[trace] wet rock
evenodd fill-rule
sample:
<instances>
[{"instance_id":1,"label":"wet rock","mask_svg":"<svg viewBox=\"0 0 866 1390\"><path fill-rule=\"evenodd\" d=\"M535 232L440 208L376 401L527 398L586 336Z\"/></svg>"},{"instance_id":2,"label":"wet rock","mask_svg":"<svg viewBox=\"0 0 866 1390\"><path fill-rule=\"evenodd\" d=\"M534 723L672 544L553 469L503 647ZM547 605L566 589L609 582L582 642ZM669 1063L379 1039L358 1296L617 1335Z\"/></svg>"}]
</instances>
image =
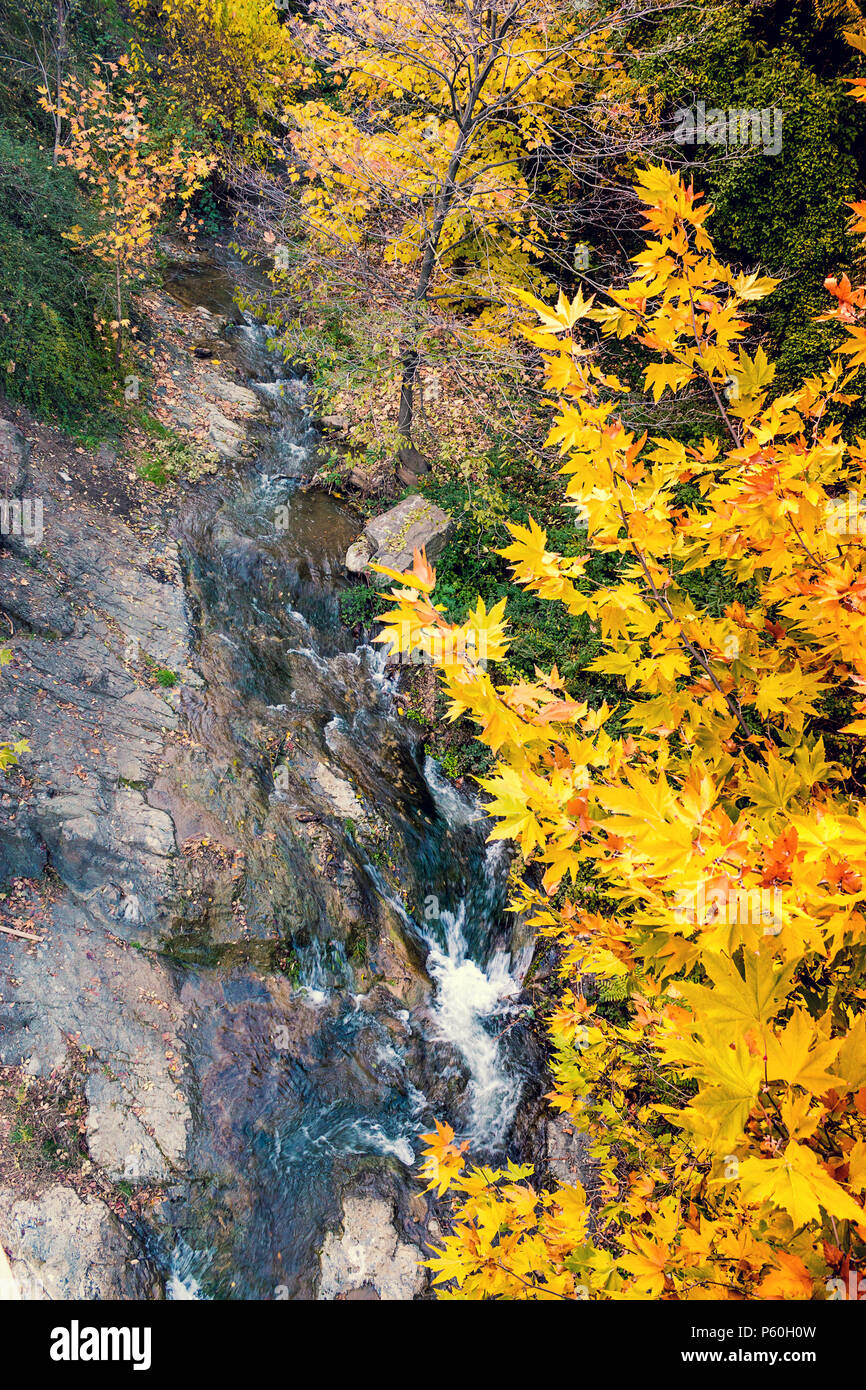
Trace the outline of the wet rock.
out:
<instances>
[{"instance_id":1,"label":"wet rock","mask_svg":"<svg viewBox=\"0 0 866 1390\"><path fill-rule=\"evenodd\" d=\"M418 494L411 494L393 507L368 522L361 537L350 549L346 558L346 567L352 572L361 573L371 561L402 573L412 567L414 549L424 549L429 560L434 561L441 553L453 533L454 525L450 516L435 504ZM370 553L363 559L365 550Z\"/></svg>"},{"instance_id":2,"label":"wet rock","mask_svg":"<svg viewBox=\"0 0 866 1390\"><path fill-rule=\"evenodd\" d=\"M27 467L31 448L21 430L6 420L0 420L0 492L6 497L21 497L27 474Z\"/></svg>"},{"instance_id":3,"label":"wet rock","mask_svg":"<svg viewBox=\"0 0 866 1390\"><path fill-rule=\"evenodd\" d=\"M346 1196L343 1202L343 1220L340 1234L328 1233L321 1254L321 1273L318 1294L320 1301L374 1296L386 1301L412 1300L422 1292L426 1283L425 1272L420 1264L422 1253L418 1247L401 1239L395 1225L393 1205L388 1201L370 1196Z\"/></svg>"},{"instance_id":4,"label":"wet rock","mask_svg":"<svg viewBox=\"0 0 866 1390\"><path fill-rule=\"evenodd\" d=\"M251 382L251 388L264 403L272 409L283 403L294 409L303 409L306 403L309 387L305 378L282 378L272 381Z\"/></svg>"},{"instance_id":5,"label":"wet rock","mask_svg":"<svg viewBox=\"0 0 866 1390\"><path fill-rule=\"evenodd\" d=\"M196 317L203 323L206 330L212 337L219 338L225 331L233 317L233 313L218 313L198 304L195 308Z\"/></svg>"},{"instance_id":6,"label":"wet rock","mask_svg":"<svg viewBox=\"0 0 866 1390\"><path fill-rule=\"evenodd\" d=\"M432 990L431 981L424 968L426 953L423 944L408 937L404 925L395 913L380 928L375 948L370 954L370 970L382 979L390 992L407 1008L415 1008L428 1001Z\"/></svg>"},{"instance_id":7,"label":"wet rock","mask_svg":"<svg viewBox=\"0 0 866 1390\"><path fill-rule=\"evenodd\" d=\"M259 325L241 324L227 328L227 338L232 347L236 359L243 370L251 375L268 375L274 361L273 354L269 353L266 336Z\"/></svg>"},{"instance_id":8,"label":"wet rock","mask_svg":"<svg viewBox=\"0 0 866 1390\"><path fill-rule=\"evenodd\" d=\"M255 391L238 383L219 376L215 373L209 373L204 380L204 386L209 395L214 396L218 399L243 407L245 411L251 415L256 415L262 411L262 403Z\"/></svg>"},{"instance_id":9,"label":"wet rock","mask_svg":"<svg viewBox=\"0 0 866 1390\"><path fill-rule=\"evenodd\" d=\"M71 1189L58 1183L33 1200L22 1199L9 1189L0 1189L0 1243L8 1258L8 1272L15 1290L10 1296L30 1300L66 1300L159 1299L164 1295L157 1274L107 1207L95 1197L81 1198ZM0 1285L4 1273L0 1264Z\"/></svg>"},{"instance_id":10,"label":"wet rock","mask_svg":"<svg viewBox=\"0 0 866 1390\"><path fill-rule=\"evenodd\" d=\"M226 459L238 460L244 457L247 451L247 431L242 423L228 418L215 406L208 404L204 407L208 423L208 439L220 455Z\"/></svg>"},{"instance_id":11,"label":"wet rock","mask_svg":"<svg viewBox=\"0 0 866 1390\"><path fill-rule=\"evenodd\" d=\"M324 761L307 757L299 751L294 755L293 764L326 800L333 809L334 814L343 819L350 818L356 826L366 825L367 817L365 809L349 781L336 775Z\"/></svg>"}]
</instances>

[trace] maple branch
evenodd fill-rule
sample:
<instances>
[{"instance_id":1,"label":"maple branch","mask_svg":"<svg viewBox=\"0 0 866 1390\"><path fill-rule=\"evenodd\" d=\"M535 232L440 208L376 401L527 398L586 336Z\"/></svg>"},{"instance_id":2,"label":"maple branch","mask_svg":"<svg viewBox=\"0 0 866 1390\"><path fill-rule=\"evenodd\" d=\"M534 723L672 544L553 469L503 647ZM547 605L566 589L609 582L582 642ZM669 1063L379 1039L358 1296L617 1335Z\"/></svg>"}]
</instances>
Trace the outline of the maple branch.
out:
<instances>
[{"instance_id":1,"label":"maple branch","mask_svg":"<svg viewBox=\"0 0 866 1390\"><path fill-rule=\"evenodd\" d=\"M628 534L628 520L621 499L617 498L617 503L628 538L628 545L641 567L651 590L652 596L657 605L669 620L677 625L682 646L687 650L703 669L717 691L721 696L731 714L738 722L746 738L751 739L752 733L745 721L738 703L726 694L711 668L708 659L701 650L692 643L683 630L682 624L675 616L668 602L658 590L642 553L633 539ZM617 480L611 462L610 466L613 482Z\"/></svg>"},{"instance_id":2,"label":"maple branch","mask_svg":"<svg viewBox=\"0 0 866 1390\"><path fill-rule=\"evenodd\" d=\"M712 378L707 368L701 366L701 370L710 388L727 429L734 443L738 446L742 443L742 438L735 430L726 411ZM703 356L700 336L698 333L695 314L694 301L691 286L686 279L689 296L690 310L693 332L700 360Z\"/></svg>"}]
</instances>

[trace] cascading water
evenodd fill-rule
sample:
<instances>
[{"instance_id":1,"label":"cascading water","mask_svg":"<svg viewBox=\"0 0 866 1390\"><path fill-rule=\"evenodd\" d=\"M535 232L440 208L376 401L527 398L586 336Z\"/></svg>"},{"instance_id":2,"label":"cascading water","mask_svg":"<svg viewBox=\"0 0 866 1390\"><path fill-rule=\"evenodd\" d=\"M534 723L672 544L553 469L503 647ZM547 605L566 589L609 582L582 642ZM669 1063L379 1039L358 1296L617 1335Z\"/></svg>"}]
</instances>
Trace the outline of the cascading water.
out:
<instances>
[{"instance_id":1,"label":"cascading water","mask_svg":"<svg viewBox=\"0 0 866 1390\"><path fill-rule=\"evenodd\" d=\"M441 915L445 938L445 950L432 943L426 967L438 986L434 1007L437 1023L444 1037L455 1044L465 1059L470 1072L471 1125L470 1138L481 1144L494 1144L506 1130L519 1100L519 1085L515 1077L504 1071L496 1037L484 1025L502 1010L502 1002L517 993L518 986L509 971L509 958L505 952L496 952L484 968L469 956L464 931L465 909L462 903L457 913L445 912Z\"/></svg>"},{"instance_id":2,"label":"cascading water","mask_svg":"<svg viewBox=\"0 0 866 1390\"><path fill-rule=\"evenodd\" d=\"M339 618L339 596L348 584L341 561L359 523L344 501L302 487L317 441L305 408L304 384L284 377L260 327L248 319L231 333L237 357L271 412L257 459L216 501L192 510L182 537L205 689L187 694L186 715L195 743L183 785L222 820L246 855L242 932L179 928L166 947L177 958L190 1018L186 1055L198 1092L192 1180L154 1238L165 1259L170 1296L269 1298L277 1286L303 1298L314 1288L323 1233L338 1218L341 1193L372 1174L394 1194L413 1191L419 1133L444 1117L481 1152L504 1151L521 1092L520 1065L500 1035L513 1039L520 983L505 906L506 854L485 842L488 827L478 807L451 787L433 760L418 755L416 734L394 711L393 688L380 648L356 647ZM289 943L292 968L281 974L254 956ZM195 299L196 280L177 271L174 286Z\"/></svg>"}]
</instances>

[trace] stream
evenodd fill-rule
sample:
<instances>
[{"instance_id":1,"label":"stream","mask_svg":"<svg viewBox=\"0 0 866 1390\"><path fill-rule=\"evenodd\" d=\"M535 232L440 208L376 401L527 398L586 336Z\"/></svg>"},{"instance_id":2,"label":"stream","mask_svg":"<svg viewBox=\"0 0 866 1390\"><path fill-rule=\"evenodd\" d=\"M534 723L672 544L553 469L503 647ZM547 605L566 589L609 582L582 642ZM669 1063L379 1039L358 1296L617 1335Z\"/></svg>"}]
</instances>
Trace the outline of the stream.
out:
<instances>
[{"instance_id":1,"label":"stream","mask_svg":"<svg viewBox=\"0 0 866 1390\"><path fill-rule=\"evenodd\" d=\"M394 679L381 648L357 644L339 617L339 599L350 583L342 562L362 523L348 502L303 485L314 471L318 437L307 408L304 379L290 376L260 324L232 308L232 280L225 269L176 266L166 286L181 301L232 316L225 348L268 408L253 459L187 506L179 538L203 686L182 692L190 745L182 771L184 805L165 794L179 828L222 826L221 842L243 868L212 901L178 909L163 945L174 964L187 1019L186 1058L195 1098L188 1178L169 1190L147 1235L174 1298L301 1298L314 1296L324 1232L339 1228L342 1197L349 1191L387 1196L413 1240L425 1238L417 1204L419 1137L437 1118L449 1121L480 1158L520 1156L514 1122L531 1067L519 994L530 948L505 906L509 855L502 844L488 844L489 823L473 799L451 785L396 707Z\"/></svg>"}]
</instances>

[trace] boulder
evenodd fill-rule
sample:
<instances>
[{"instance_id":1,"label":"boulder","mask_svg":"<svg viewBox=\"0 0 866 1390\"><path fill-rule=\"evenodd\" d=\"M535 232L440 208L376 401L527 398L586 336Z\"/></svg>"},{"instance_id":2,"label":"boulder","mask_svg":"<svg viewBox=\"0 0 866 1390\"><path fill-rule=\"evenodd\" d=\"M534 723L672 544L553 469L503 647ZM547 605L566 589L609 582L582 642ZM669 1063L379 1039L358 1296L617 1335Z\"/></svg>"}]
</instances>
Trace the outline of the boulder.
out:
<instances>
[{"instance_id":1,"label":"boulder","mask_svg":"<svg viewBox=\"0 0 866 1390\"><path fill-rule=\"evenodd\" d=\"M82 1199L70 1188L57 1183L32 1201L19 1197L11 1189L0 1189L0 1246L9 1258L0 1261L0 1287L6 1297L33 1300L134 1300L162 1298L162 1287L155 1273L131 1237L101 1200L90 1197Z\"/></svg>"},{"instance_id":2,"label":"boulder","mask_svg":"<svg viewBox=\"0 0 866 1390\"><path fill-rule=\"evenodd\" d=\"M254 416L262 411L262 403L255 391L236 382L220 376L215 373L209 373L204 377L203 384L208 394L228 403L242 407L247 415Z\"/></svg>"},{"instance_id":3,"label":"boulder","mask_svg":"<svg viewBox=\"0 0 866 1390\"><path fill-rule=\"evenodd\" d=\"M396 505L368 522L361 537L350 548L346 557L346 568L353 573L363 573L371 561L400 572L412 569L414 549L424 549L431 563L439 556L453 533L454 525L450 516L435 504L415 492Z\"/></svg>"},{"instance_id":4,"label":"boulder","mask_svg":"<svg viewBox=\"0 0 866 1390\"><path fill-rule=\"evenodd\" d=\"M247 430L241 422L228 418L215 406L205 401L202 406L209 422L208 439L221 457L228 460L241 460L248 450L248 437Z\"/></svg>"},{"instance_id":5,"label":"boulder","mask_svg":"<svg viewBox=\"0 0 866 1390\"><path fill-rule=\"evenodd\" d=\"M366 535L362 534L362 536L350 546L347 552L345 562L346 569L351 573L356 574L363 573L372 556L372 544Z\"/></svg>"},{"instance_id":6,"label":"boulder","mask_svg":"<svg viewBox=\"0 0 866 1390\"><path fill-rule=\"evenodd\" d=\"M321 1275L318 1294L319 1300L378 1299L387 1301L412 1300L424 1290L426 1278L421 1262L423 1255L419 1247L401 1239L395 1224L392 1202L373 1196L345 1196L343 1203L343 1221L341 1234L329 1233L321 1251Z\"/></svg>"},{"instance_id":7,"label":"boulder","mask_svg":"<svg viewBox=\"0 0 866 1390\"><path fill-rule=\"evenodd\" d=\"M398 452L398 459L397 476L405 486L414 487L424 475L430 471L429 460L413 446L409 445L402 448Z\"/></svg>"},{"instance_id":8,"label":"boulder","mask_svg":"<svg viewBox=\"0 0 866 1390\"><path fill-rule=\"evenodd\" d=\"M344 435L348 433L350 421L347 415L337 413L323 416L321 421L322 425L333 431Z\"/></svg>"}]
</instances>

